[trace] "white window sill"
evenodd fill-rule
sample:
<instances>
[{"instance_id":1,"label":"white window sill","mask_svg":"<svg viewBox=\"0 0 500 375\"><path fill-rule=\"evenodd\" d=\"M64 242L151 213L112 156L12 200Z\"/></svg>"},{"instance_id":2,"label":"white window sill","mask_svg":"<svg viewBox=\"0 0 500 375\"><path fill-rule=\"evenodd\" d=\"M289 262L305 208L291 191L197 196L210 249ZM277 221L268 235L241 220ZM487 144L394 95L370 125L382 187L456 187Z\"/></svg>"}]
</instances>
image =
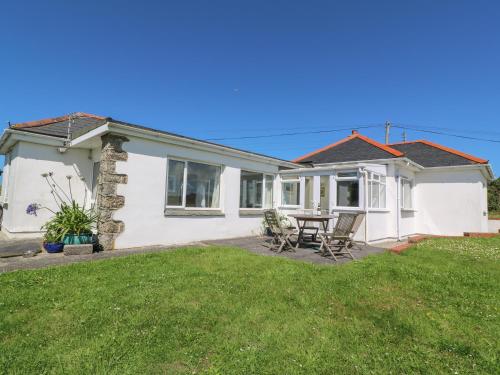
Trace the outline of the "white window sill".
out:
<instances>
[{"instance_id":1,"label":"white window sill","mask_svg":"<svg viewBox=\"0 0 500 375\"><path fill-rule=\"evenodd\" d=\"M378 212L385 213L390 212L390 210L386 208L368 208L368 212Z\"/></svg>"},{"instance_id":2,"label":"white window sill","mask_svg":"<svg viewBox=\"0 0 500 375\"><path fill-rule=\"evenodd\" d=\"M239 215L242 216L261 216L265 213L263 212L270 209L268 208L240 208L239 211Z\"/></svg>"},{"instance_id":3,"label":"white window sill","mask_svg":"<svg viewBox=\"0 0 500 375\"><path fill-rule=\"evenodd\" d=\"M164 215L170 217L200 217L213 216L211 217L218 216L225 216L221 209L215 209L193 208L183 208L181 207L177 208L167 207L164 211Z\"/></svg>"},{"instance_id":4,"label":"white window sill","mask_svg":"<svg viewBox=\"0 0 500 375\"><path fill-rule=\"evenodd\" d=\"M286 210L290 210L301 209L301 206L299 205L295 205L291 206L293 205L288 206L284 205L279 206L280 209Z\"/></svg>"},{"instance_id":5,"label":"white window sill","mask_svg":"<svg viewBox=\"0 0 500 375\"><path fill-rule=\"evenodd\" d=\"M404 212L417 212L417 211L416 209L406 208L401 208L401 211Z\"/></svg>"},{"instance_id":6,"label":"white window sill","mask_svg":"<svg viewBox=\"0 0 500 375\"><path fill-rule=\"evenodd\" d=\"M337 206L332 208L331 211L355 211L353 212L365 211L360 207L345 207Z\"/></svg>"}]
</instances>

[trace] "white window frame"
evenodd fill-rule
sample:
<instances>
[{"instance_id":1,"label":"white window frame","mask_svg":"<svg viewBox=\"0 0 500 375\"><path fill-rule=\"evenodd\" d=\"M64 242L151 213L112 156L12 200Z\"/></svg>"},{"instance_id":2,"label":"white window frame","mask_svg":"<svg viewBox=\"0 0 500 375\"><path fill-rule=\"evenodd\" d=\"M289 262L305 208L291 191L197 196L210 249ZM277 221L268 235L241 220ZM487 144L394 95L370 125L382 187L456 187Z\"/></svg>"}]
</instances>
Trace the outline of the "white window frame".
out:
<instances>
[{"instance_id":1,"label":"white window frame","mask_svg":"<svg viewBox=\"0 0 500 375\"><path fill-rule=\"evenodd\" d=\"M301 178L302 177L298 176L295 178L288 178L288 176L296 176L294 175L281 175L280 182L280 197L281 207L286 208L300 208L301 194ZM283 194L284 190L282 185L286 183L297 183L299 187L299 200L297 205L288 205L284 203Z\"/></svg>"},{"instance_id":2,"label":"white window frame","mask_svg":"<svg viewBox=\"0 0 500 375\"><path fill-rule=\"evenodd\" d=\"M387 205L387 177L381 174L369 171L368 171L368 184L367 182L368 190L368 202L367 207L371 209L386 209ZM379 204L378 207L373 206L372 197L372 191L374 182L379 184L379 193L378 200ZM381 186L385 186L383 195L384 199L384 204L383 208L380 204L382 196L380 188ZM378 180L373 177L378 176ZM384 181L381 179L384 178Z\"/></svg>"},{"instance_id":3,"label":"white window frame","mask_svg":"<svg viewBox=\"0 0 500 375\"><path fill-rule=\"evenodd\" d=\"M242 210L256 210L256 211L268 209L273 208L274 204L273 205L274 185L274 180L275 176L271 174L259 171L252 170L246 169L240 169L240 189L241 189L241 172L247 172L251 173L262 174L262 207L260 208L251 208L241 207L241 190L240 190L239 201L239 209ZM265 201L266 183L268 179L269 178L270 178L272 183L271 198L271 207L265 207Z\"/></svg>"},{"instance_id":4,"label":"white window frame","mask_svg":"<svg viewBox=\"0 0 500 375\"><path fill-rule=\"evenodd\" d=\"M5 155L3 172L2 177L2 190L0 196L2 196L2 204L8 204L8 189L10 181L11 170L12 168L11 157L11 153L8 151ZM7 166L7 173L5 173L5 166Z\"/></svg>"},{"instance_id":5,"label":"white window frame","mask_svg":"<svg viewBox=\"0 0 500 375\"><path fill-rule=\"evenodd\" d=\"M414 210L413 191L413 181L410 179L406 177L401 176L400 179L400 193L401 191L400 202L401 210L405 210L409 211ZM406 207L405 204L405 200L403 184L405 182L409 183L410 189L410 207Z\"/></svg>"},{"instance_id":6,"label":"white window frame","mask_svg":"<svg viewBox=\"0 0 500 375\"><path fill-rule=\"evenodd\" d=\"M172 209L197 210L201 210L205 211L207 210L220 211L222 208L222 193L223 189L222 185L223 181L222 174L223 176L223 165L209 162L182 158L172 157L167 157L167 170L165 192L165 207L168 209ZM187 182L188 164L189 162L217 167L221 168L220 169L219 184L219 207L186 207L186 190ZM182 192L182 205L168 205L168 188L169 168L169 164L170 160L184 163L183 177Z\"/></svg>"},{"instance_id":7,"label":"white window frame","mask_svg":"<svg viewBox=\"0 0 500 375\"><path fill-rule=\"evenodd\" d=\"M359 169L355 170L352 169L348 170L340 170L336 172L335 176L335 208L345 210L359 210L361 207L361 192L360 188L361 188L360 174ZM338 181L358 181L358 206L338 206ZM351 173L356 172L356 176L340 177L337 175L340 173Z\"/></svg>"}]
</instances>

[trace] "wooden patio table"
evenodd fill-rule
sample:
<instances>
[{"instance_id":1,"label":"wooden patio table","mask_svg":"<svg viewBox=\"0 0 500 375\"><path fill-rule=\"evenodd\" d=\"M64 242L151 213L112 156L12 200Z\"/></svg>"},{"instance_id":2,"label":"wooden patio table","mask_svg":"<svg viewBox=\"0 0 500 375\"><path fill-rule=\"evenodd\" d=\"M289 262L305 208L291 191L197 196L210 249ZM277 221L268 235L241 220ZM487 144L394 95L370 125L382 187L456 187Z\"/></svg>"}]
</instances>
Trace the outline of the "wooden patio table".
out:
<instances>
[{"instance_id":1,"label":"wooden patio table","mask_svg":"<svg viewBox=\"0 0 500 375\"><path fill-rule=\"evenodd\" d=\"M336 218L332 215L327 215L323 214L319 215L309 214L290 214L289 216L296 219L299 230L298 238L296 246L297 249L303 242L304 231L306 228L308 222L317 222L321 223L323 231L326 233L328 230L328 225L330 220Z\"/></svg>"}]
</instances>

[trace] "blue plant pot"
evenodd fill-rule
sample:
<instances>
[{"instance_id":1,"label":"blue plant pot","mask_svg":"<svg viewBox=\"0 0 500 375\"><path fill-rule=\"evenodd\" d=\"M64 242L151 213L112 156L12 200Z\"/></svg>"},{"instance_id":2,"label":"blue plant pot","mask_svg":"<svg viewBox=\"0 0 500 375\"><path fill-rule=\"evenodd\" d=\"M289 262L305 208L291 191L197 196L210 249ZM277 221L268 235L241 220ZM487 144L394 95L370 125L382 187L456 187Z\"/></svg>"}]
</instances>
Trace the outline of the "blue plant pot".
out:
<instances>
[{"instance_id":1,"label":"blue plant pot","mask_svg":"<svg viewBox=\"0 0 500 375\"><path fill-rule=\"evenodd\" d=\"M63 240L64 244L69 245L87 244L91 244L92 242L92 235L87 235L89 234L83 235L74 235L68 234L64 236Z\"/></svg>"},{"instance_id":2,"label":"blue plant pot","mask_svg":"<svg viewBox=\"0 0 500 375\"><path fill-rule=\"evenodd\" d=\"M64 243L58 242L60 243L45 243L44 241L43 246L43 248L49 253L57 253L62 252L64 247Z\"/></svg>"}]
</instances>

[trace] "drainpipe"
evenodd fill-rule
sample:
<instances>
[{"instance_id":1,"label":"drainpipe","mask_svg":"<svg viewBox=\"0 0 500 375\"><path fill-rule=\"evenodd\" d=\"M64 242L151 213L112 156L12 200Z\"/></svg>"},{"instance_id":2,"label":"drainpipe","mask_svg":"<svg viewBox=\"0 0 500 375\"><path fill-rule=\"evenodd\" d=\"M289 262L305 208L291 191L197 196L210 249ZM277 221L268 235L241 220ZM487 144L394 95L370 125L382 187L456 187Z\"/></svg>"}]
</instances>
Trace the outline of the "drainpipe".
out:
<instances>
[{"instance_id":1,"label":"drainpipe","mask_svg":"<svg viewBox=\"0 0 500 375\"><path fill-rule=\"evenodd\" d=\"M364 236L365 244L368 244L368 227L369 229L368 222L368 215L369 217L368 208L368 174L367 170L363 168L361 171L363 175L364 179L364 203L365 221L365 225L364 227L365 231Z\"/></svg>"},{"instance_id":2,"label":"drainpipe","mask_svg":"<svg viewBox=\"0 0 500 375\"><path fill-rule=\"evenodd\" d=\"M400 197L401 193L401 176L398 174L396 177L397 187L397 191L396 200L397 198L396 204L397 224L397 241L401 241L401 233L400 229L401 223L401 201Z\"/></svg>"}]
</instances>

